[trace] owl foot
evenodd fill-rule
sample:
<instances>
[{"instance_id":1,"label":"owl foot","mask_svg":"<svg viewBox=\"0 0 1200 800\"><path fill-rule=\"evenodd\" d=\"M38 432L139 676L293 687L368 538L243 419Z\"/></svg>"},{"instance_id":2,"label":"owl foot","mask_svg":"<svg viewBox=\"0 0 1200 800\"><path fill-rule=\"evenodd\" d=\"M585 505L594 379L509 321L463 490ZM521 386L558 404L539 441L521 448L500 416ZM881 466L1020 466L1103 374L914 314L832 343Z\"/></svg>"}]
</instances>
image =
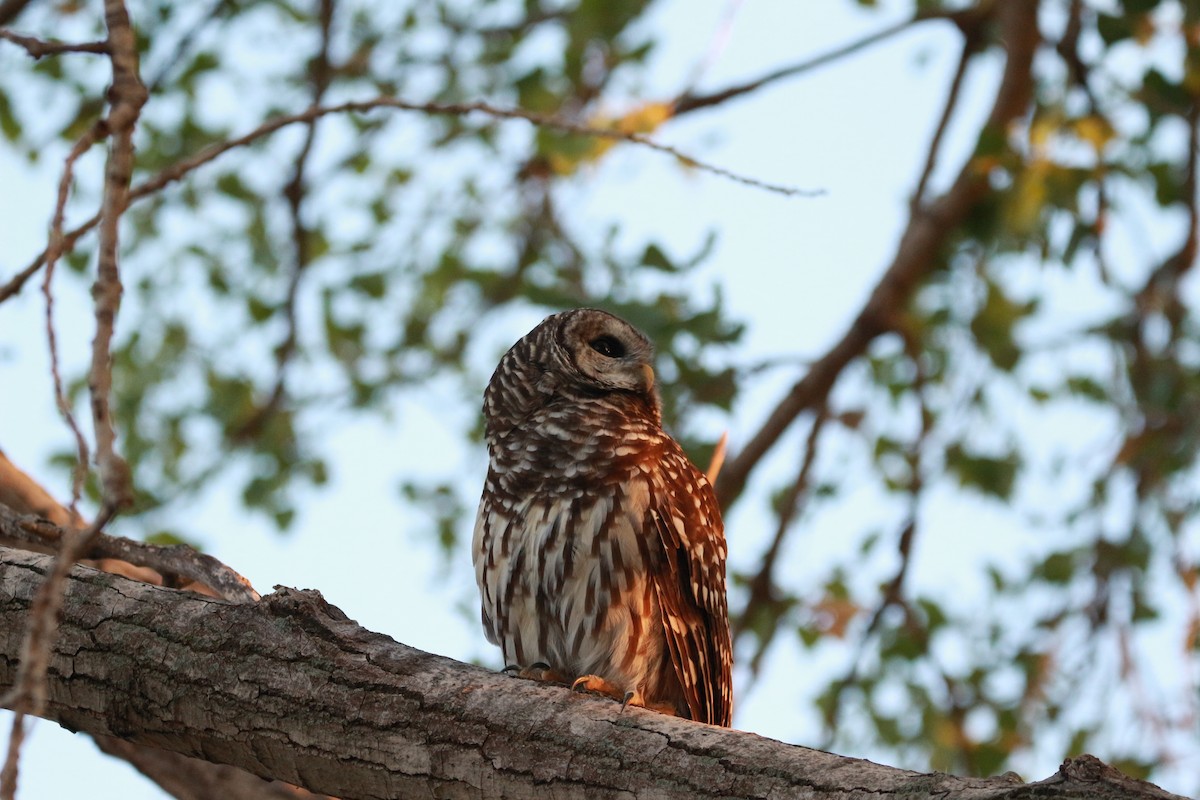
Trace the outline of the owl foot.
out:
<instances>
[{"instance_id":1,"label":"owl foot","mask_svg":"<svg viewBox=\"0 0 1200 800\"><path fill-rule=\"evenodd\" d=\"M507 665L501 672L522 678L542 682L547 682L563 684L567 684L568 680L558 672L544 662L536 662L528 667L522 667L518 665Z\"/></svg>"},{"instance_id":2,"label":"owl foot","mask_svg":"<svg viewBox=\"0 0 1200 800\"><path fill-rule=\"evenodd\" d=\"M586 675L578 678L572 683L572 689L577 692L589 692L603 695L621 701L622 709L629 705L640 706L646 705L637 691L622 691L600 676L594 675Z\"/></svg>"},{"instance_id":3,"label":"owl foot","mask_svg":"<svg viewBox=\"0 0 1200 800\"><path fill-rule=\"evenodd\" d=\"M622 691L600 676L594 675L585 675L575 680L571 688L577 692L588 692L602 695L617 700L621 702L622 711L628 706L634 706L673 716L681 716L679 710L671 703L656 701L649 701L637 690Z\"/></svg>"}]
</instances>

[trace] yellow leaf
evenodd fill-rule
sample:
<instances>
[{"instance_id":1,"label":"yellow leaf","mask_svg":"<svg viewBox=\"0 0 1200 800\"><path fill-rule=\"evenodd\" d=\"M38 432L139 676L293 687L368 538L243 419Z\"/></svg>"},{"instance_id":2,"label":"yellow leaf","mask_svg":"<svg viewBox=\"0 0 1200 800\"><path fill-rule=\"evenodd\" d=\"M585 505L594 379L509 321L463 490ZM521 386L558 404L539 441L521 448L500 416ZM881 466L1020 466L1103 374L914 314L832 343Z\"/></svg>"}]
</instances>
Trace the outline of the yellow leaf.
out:
<instances>
[{"instance_id":1,"label":"yellow leaf","mask_svg":"<svg viewBox=\"0 0 1200 800\"><path fill-rule=\"evenodd\" d=\"M662 102L650 102L632 110L616 121L614 127L623 132L645 134L652 132L673 116L674 104Z\"/></svg>"},{"instance_id":2,"label":"yellow leaf","mask_svg":"<svg viewBox=\"0 0 1200 800\"><path fill-rule=\"evenodd\" d=\"M557 138L547 150L547 162L554 173L563 176L573 174L584 164L596 162L621 140L620 138L582 135L571 135ZM622 116L617 118L597 113L585 121L588 128L613 130L625 134L649 134L673 116L673 104L661 102L648 102L633 109Z\"/></svg>"},{"instance_id":3,"label":"yellow leaf","mask_svg":"<svg viewBox=\"0 0 1200 800\"><path fill-rule=\"evenodd\" d=\"M1047 198L1046 181L1054 165L1046 159L1036 157L1019 176L1013 191L1008 220L1010 229L1017 234L1026 234L1034 229Z\"/></svg>"},{"instance_id":4,"label":"yellow leaf","mask_svg":"<svg viewBox=\"0 0 1200 800\"><path fill-rule=\"evenodd\" d=\"M933 727L933 739L937 745L944 748L957 750L970 741L962 727L951 719L943 717L937 720Z\"/></svg>"},{"instance_id":5,"label":"yellow leaf","mask_svg":"<svg viewBox=\"0 0 1200 800\"><path fill-rule=\"evenodd\" d=\"M1061 119L1056 115L1042 115L1034 119L1030 126L1029 139L1031 149L1037 152L1044 150L1053 136L1060 129Z\"/></svg>"},{"instance_id":6,"label":"yellow leaf","mask_svg":"<svg viewBox=\"0 0 1200 800\"><path fill-rule=\"evenodd\" d=\"M1115 132L1107 120L1099 115L1091 115L1074 121L1073 125L1076 136L1090 145L1096 153L1100 154L1108 142L1114 138Z\"/></svg>"}]
</instances>

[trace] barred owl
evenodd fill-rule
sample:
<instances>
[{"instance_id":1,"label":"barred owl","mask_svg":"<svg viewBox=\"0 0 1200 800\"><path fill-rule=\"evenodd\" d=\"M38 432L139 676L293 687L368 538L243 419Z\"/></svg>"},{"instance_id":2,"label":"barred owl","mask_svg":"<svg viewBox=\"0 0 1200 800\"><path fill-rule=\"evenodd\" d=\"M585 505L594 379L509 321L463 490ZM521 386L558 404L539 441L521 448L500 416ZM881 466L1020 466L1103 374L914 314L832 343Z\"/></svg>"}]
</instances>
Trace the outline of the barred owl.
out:
<instances>
[{"instance_id":1,"label":"barred owl","mask_svg":"<svg viewBox=\"0 0 1200 800\"><path fill-rule=\"evenodd\" d=\"M549 316L504 355L486 388L483 405L490 464L474 530L473 555L487 639L501 647L508 671L611 695L623 701L711 724L730 726L732 709L731 650L725 582L726 547L721 518L711 486L662 427L649 340L630 324L599 309L578 309Z\"/></svg>"}]
</instances>

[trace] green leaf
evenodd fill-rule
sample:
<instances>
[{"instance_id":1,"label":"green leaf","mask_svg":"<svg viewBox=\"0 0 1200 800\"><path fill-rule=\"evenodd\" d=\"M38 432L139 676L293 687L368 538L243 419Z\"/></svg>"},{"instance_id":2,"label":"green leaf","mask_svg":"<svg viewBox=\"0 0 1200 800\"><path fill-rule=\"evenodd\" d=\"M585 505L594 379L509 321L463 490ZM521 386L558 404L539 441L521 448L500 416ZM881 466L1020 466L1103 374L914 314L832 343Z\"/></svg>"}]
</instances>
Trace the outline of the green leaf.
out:
<instances>
[{"instance_id":1,"label":"green leaf","mask_svg":"<svg viewBox=\"0 0 1200 800\"><path fill-rule=\"evenodd\" d=\"M641 260L642 265L667 272L673 272L677 270L676 265L672 263L658 245L651 244L646 247Z\"/></svg>"},{"instance_id":2,"label":"green leaf","mask_svg":"<svg viewBox=\"0 0 1200 800\"><path fill-rule=\"evenodd\" d=\"M260 323L264 322L272 317L275 311L274 307L258 297L254 296L250 296L246 298L248 314L255 323Z\"/></svg>"},{"instance_id":3,"label":"green leaf","mask_svg":"<svg viewBox=\"0 0 1200 800\"><path fill-rule=\"evenodd\" d=\"M969 326L979 345L997 367L1005 371L1011 371L1019 361L1022 351L1014 339L1014 328L1018 322L1032 313L1036 307L1036 301L1021 303L1014 302L995 284L988 281L985 301Z\"/></svg>"},{"instance_id":4,"label":"green leaf","mask_svg":"<svg viewBox=\"0 0 1200 800\"><path fill-rule=\"evenodd\" d=\"M257 198L256 193L251 190L236 173L227 172L217 177L216 188L219 192L237 200L250 201Z\"/></svg>"},{"instance_id":5,"label":"green leaf","mask_svg":"<svg viewBox=\"0 0 1200 800\"><path fill-rule=\"evenodd\" d=\"M1008 499L1012 492L1020 463L1019 457L1014 453L999 457L985 456L968 452L960 442L948 446L945 452L945 465L947 472L956 477L962 486L974 489L1002 500Z\"/></svg>"},{"instance_id":6,"label":"green leaf","mask_svg":"<svg viewBox=\"0 0 1200 800\"><path fill-rule=\"evenodd\" d=\"M1191 97L1181 83L1173 81L1157 69L1151 68L1144 74L1142 86L1139 95L1152 117L1167 115L1186 117L1192 102Z\"/></svg>"},{"instance_id":7,"label":"green leaf","mask_svg":"<svg viewBox=\"0 0 1200 800\"><path fill-rule=\"evenodd\" d=\"M11 105L7 92L0 91L0 132L2 132L5 138L11 142L17 141L22 135L23 127L14 114Z\"/></svg>"},{"instance_id":8,"label":"green leaf","mask_svg":"<svg viewBox=\"0 0 1200 800\"><path fill-rule=\"evenodd\" d=\"M1058 552L1050 554L1035 567L1033 574L1040 579L1052 584L1061 585L1067 583L1074 577L1077 566L1077 553L1071 552Z\"/></svg>"},{"instance_id":9,"label":"green leaf","mask_svg":"<svg viewBox=\"0 0 1200 800\"><path fill-rule=\"evenodd\" d=\"M1098 403L1105 404L1112 402L1112 398L1107 388L1089 376L1072 376L1067 379L1066 385L1067 389L1072 395Z\"/></svg>"},{"instance_id":10,"label":"green leaf","mask_svg":"<svg viewBox=\"0 0 1200 800\"><path fill-rule=\"evenodd\" d=\"M350 288L373 299L381 299L385 296L387 288L387 277L381 271L353 276L349 283Z\"/></svg>"},{"instance_id":11,"label":"green leaf","mask_svg":"<svg viewBox=\"0 0 1200 800\"><path fill-rule=\"evenodd\" d=\"M1133 27L1129 18L1124 15L1112 15L1098 12L1096 22L1098 32L1106 45L1111 45L1129 38L1133 37Z\"/></svg>"}]
</instances>

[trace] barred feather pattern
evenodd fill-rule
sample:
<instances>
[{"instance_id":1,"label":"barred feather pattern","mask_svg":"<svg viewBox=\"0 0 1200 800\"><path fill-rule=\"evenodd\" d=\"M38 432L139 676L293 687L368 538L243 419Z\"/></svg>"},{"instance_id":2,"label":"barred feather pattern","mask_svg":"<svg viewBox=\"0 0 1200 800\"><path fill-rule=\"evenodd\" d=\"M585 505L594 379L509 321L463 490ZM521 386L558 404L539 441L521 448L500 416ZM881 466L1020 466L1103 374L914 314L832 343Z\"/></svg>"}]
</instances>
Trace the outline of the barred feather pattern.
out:
<instances>
[{"instance_id":1,"label":"barred feather pattern","mask_svg":"<svg viewBox=\"0 0 1200 800\"><path fill-rule=\"evenodd\" d=\"M587 675L599 676L634 702L710 724L730 726L732 713L731 654L725 582L726 547L720 515L711 486L662 428L651 368L652 350L647 338L623 320L596 309L580 309L550 316L506 353L490 381L484 400L489 469L474 530L473 553L486 637L502 649L506 664L524 668L540 662L568 681Z\"/></svg>"}]
</instances>

